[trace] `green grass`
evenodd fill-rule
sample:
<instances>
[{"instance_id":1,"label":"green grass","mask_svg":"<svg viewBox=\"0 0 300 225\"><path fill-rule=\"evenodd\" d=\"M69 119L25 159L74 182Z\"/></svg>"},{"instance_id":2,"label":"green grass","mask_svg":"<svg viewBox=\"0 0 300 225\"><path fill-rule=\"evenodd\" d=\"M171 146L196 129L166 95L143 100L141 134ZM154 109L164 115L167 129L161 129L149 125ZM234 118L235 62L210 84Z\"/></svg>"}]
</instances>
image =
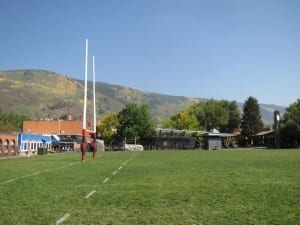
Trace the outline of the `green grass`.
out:
<instances>
[{"instance_id":1,"label":"green grass","mask_svg":"<svg viewBox=\"0 0 300 225\"><path fill-rule=\"evenodd\" d=\"M264 150L242 151L156 151L134 152L118 152L98 153L96 161L90 159L85 162L80 162L80 153L75 153L41 156L29 158L0 160L0 224L54 224L66 215L65 220L60 224L194 224L260 224L280 224L293 225L300 223L300 150ZM85 197L92 191L97 191L88 198Z\"/></svg>"}]
</instances>

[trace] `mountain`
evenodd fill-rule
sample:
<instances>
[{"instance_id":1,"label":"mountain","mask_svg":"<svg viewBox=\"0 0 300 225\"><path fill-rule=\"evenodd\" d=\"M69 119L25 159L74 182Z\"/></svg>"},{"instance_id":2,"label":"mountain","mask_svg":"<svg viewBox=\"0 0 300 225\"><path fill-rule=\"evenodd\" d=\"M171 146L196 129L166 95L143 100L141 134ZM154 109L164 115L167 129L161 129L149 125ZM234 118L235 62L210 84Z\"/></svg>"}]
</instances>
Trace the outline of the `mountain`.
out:
<instances>
[{"instance_id":1,"label":"mountain","mask_svg":"<svg viewBox=\"0 0 300 225\"><path fill-rule=\"evenodd\" d=\"M84 89L82 80L75 79L53 72L42 70L11 70L9 71L0 71L0 102L2 110L27 115L34 119L46 119L44 118L55 119L60 118L69 112L73 115L75 119L82 119L83 97ZM138 104L147 103L154 118L158 124L181 110L206 99L185 97L181 96L173 96L155 93L145 92L127 87L100 82L96 82L95 88L96 90L97 117L100 119L101 115L113 112L117 113L129 102L133 102ZM260 104L263 122L269 124L273 124L273 110L279 110L283 114L285 110L283 106ZM88 81L88 91L87 95L90 100L87 104L88 108L88 118L92 118L92 83ZM242 103L238 103L240 109L242 110Z\"/></svg>"}]
</instances>

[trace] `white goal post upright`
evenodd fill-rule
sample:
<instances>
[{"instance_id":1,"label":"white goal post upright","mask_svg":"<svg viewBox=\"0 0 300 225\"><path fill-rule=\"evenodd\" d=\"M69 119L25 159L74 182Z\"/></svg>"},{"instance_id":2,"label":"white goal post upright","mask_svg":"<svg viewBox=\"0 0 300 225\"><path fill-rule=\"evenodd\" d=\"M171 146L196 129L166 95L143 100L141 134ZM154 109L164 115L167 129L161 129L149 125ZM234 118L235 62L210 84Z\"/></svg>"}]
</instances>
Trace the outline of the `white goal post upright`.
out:
<instances>
[{"instance_id":1,"label":"white goal post upright","mask_svg":"<svg viewBox=\"0 0 300 225\"><path fill-rule=\"evenodd\" d=\"M82 155L82 161L85 161L86 159L86 151L87 147L86 136L87 132L86 131L86 112L87 104L86 106L87 98L87 75L88 71L87 67L88 61L88 39L86 39L85 42L85 66L84 83L84 98L83 115L83 120L82 137L81 149Z\"/></svg>"},{"instance_id":2,"label":"white goal post upright","mask_svg":"<svg viewBox=\"0 0 300 225\"><path fill-rule=\"evenodd\" d=\"M87 114L87 87L88 67L88 39L86 39L85 42L85 65L84 86L84 99L83 114L83 118L82 139L81 147L82 157L82 161L86 161L87 141L87 133L91 134L92 142L93 157L95 160L96 156L96 152L97 148L96 143L96 106L95 85L95 58L93 55L93 115L94 113L93 120L93 130L91 131L87 130L86 126Z\"/></svg>"},{"instance_id":3,"label":"white goal post upright","mask_svg":"<svg viewBox=\"0 0 300 225\"><path fill-rule=\"evenodd\" d=\"M93 121L94 119L93 124L93 130L92 137L93 141L92 143L93 155L93 159L97 158L96 157L96 152L97 148L96 143L96 104L95 87L95 57L93 56L93 86L93 116L94 114Z\"/></svg>"}]
</instances>

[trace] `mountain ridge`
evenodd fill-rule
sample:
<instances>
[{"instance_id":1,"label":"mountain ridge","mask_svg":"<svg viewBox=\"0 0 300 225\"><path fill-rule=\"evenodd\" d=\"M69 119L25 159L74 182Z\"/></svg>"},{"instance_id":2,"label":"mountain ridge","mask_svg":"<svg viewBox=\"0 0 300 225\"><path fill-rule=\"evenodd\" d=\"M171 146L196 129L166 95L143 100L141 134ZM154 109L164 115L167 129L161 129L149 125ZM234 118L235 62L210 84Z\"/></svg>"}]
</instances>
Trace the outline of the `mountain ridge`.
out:
<instances>
[{"instance_id":1,"label":"mountain ridge","mask_svg":"<svg viewBox=\"0 0 300 225\"><path fill-rule=\"evenodd\" d=\"M66 114L71 113L75 119L82 119L83 95L83 80L75 79L55 72L44 70L7 70L5 71L0 71L0 102L2 110L27 115L35 119L43 119L47 118L54 119L60 118ZM104 82L96 82L95 87L96 91L97 113L97 119L103 115L109 113L118 113L127 103L132 102L139 104L145 103L149 105L150 111L157 124L164 120L169 118L181 110L199 102L209 100L204 98L194 98L182 96L176 96L150 92L146 92L128 87L124 86L111 84ZM260 104L262 118L265 124L273 124L273 110L279 110L282 116L286 107L272 104ZM92 95L92 82L88 80L88 91L87 95L90 100L87 104L88 108L88 118L92 118L92 107L91 103ZM243 103L237 102L242 113Z\"/></svg>"}]
</instances>

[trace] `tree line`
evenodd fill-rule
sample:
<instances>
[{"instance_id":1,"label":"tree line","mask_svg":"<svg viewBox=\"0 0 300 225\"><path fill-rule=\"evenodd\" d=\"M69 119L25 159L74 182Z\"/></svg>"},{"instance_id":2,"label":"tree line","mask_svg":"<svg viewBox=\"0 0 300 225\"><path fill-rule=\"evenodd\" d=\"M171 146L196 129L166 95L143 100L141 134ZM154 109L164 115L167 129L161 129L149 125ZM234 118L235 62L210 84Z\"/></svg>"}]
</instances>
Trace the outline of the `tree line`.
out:
<instances>
[{"instance_id":1,"label":"tree line","mask_svg":"<svg viewBox=\"0 0 300 225\"><path fill-rule=\"evenodd\" d=\"M240 129L244 137L248 140L263 129L263 124L259 106L258 101L253 97L248 97L244 104L243 109L241 113L236 102L237 101L233 101L221 100L219 101L212 99L208 101L199 103L181 111L172 117L164 123L164 127L169 127L177 129L191 129L208 131L216 129L223 133L233 133ZM239 143L242 144L247 144L245 143Z\"/></svg>"},{"instance_id":2,"label":"tree line","mask_svg":"<svg viewBox=\"0 0 300 225\"><path fill-rule=\"evenodd\" d=\"M257 99L250 96L244 103L242 111L239 110L236 101L216 100L212 99L198 103L180 111L161 123L161 128L167 128L183 130L202 130L209 131L214 128L223 133L231 133L238 129L241 130L242 137L252 137L263 129L264 125L262 121L261 113ZM125 138L129 139L133 139L142 144L148 143L155 134L155 129L156 125L151 115L148 104L138 105L134 103L129 103L118 113L107 114L101 117L100 123L97 127L97 131L107 144L117 143L121 143ZM297 147L300 143L300 99L299 99L288 107L284 115L280 122L279 130L281 147ZM29 120L29 116L8 112L4 112L0 107L0 132L22 131L23 120Z\"/></svg>"},{"instance_id":3,"label":"tree line","mask_svg":"<svg viewBox=\"0 0 300 225\"><path fill-rule=\"evenodd\" d=\"M24 120L28 120L29 118L29 117L25 115L8 112L3 111L1 107L0 108L0 131L3 132L7 132L18 131L18 132L22 130L23 122Z\"/></svg>"},{"instance_id":4,"label":"tree line","mask_svg":"<svg viewBox=\"0 0 300 225\"><path fill-rule=\"evenodd\" d=\"M200 130L209 131L215 128L223 133L232 133L240 129L243 139L241 144L249 144L251 140L258 133L263 130L264 126L258 102L256 98L250 96L244 103L242 111L239 110L236 101L216 100L212 99L198 103L177 113L170 118L162 122L162 128L167 128L183 130ZM106 143L121 142L125 139L130 139L135 138L140 144L148 143L155 133L155 123L151 116L148 105L144 104L140 106L134 103L129 103L117 114L109 114L102 117L100 121L100 125L97 127L99 132ZM280 123L280 132L281 145L284 147L297 147L300 142L300 100L298 100L286 109L286 112Z\"/></svg>"}]
</instances>

